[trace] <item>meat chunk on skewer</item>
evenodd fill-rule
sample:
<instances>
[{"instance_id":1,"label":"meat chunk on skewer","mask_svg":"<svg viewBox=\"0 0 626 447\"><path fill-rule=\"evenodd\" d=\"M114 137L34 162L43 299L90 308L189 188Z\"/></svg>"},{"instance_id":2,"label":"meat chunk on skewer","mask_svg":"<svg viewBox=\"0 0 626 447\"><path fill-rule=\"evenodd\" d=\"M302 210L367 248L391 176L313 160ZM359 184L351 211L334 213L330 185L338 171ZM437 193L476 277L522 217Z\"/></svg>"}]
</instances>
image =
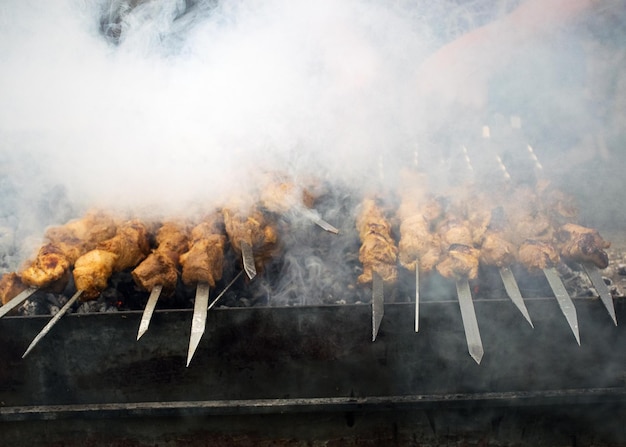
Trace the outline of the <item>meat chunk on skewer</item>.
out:
<instances>
[{"instance_id":1,"label":"meat chunk on skewer","mask_svg":"<svg viewBox=\"0 0 626 447\"><path fill-rule=\"evenodd\" d=\"M81 300L86 301L94 299L106 288L108 281L114 270L117 261L119 257L117 254L104 250L94 249L81 256L76 262L73 272L74 279L77 290L82 290Z\"/></svg>"},{"instance_id":2,"label":"meat chunk on skewer","mask_svg":"<svg viewBox=\"0 0 626 447\"><path fill-rule=\"evenodd\" d=\"M518 261L522 264L531 272L551 267L557 265L560 259L559 253L553 245L549 243L532 239L528 239L520 245L518 252Z\"/></svg>"},{"instance_id":3,"label":"meat chunk on skewer","mask_svg":"<svg viewBox=\"0 0 626 447\"><path fill-rule=\"evenodd\" d=\"M29 286L44 287L61 280L67 277L71 264L64 252L59 247L52 243L48 243L40 249L35 259L27 264L23 269L20 274L22 281Z\"/></svg>"},{"instance_id":4,"label":"meat chunk on skewer","mask_svg":"<svg viewBox=\"0 0 626 447\"><path fill-rule=\"evenodd\" d=\"M439 236L431 232L429 224L423 215L416 215L403 220L400 225L400 231L401 237L398 245L399 255L399 260L402 266L413 272L417 266L422 273L427 273L431 272L439 261L441 256L441 242Z\"/></svg>"},{"instance_id":5,"label":"meat chunk on skewer","mask_svg":"<svg viewBox=\"0 0 626 447\"><path fill-rule=\"evenodd\" d=\"M608 256L604 249L609 248L611 244L602 238L597 230L574 224L565 224L559 228L556 234L556 238L558 242L561 254L564 258L581 262L589 262L594 264L601 269L608 267L609 261Z\"/></svg>"},{"instance_id":6,"label":"meat chunk on skewer","mask_svg":"<svg viewBox=\"0 0 626 447\"><path fill-rule=\"evenodd\" d=\"M106 286L113 272L120 271L133 267L143 260L149 252L148 232L146 225L137 220L130 220L119 226L114 237L99 244L97 248L86 253L76 261L73 273L76 288L83 291L80 300L85 301L95 299Z\"/></svg>"},{"instance_id":7,"label":"meat chunk on skewer","mask_svg":"<svg viewBox=\"0 0 626 447\"><path fill-rule=\"evenodd\" d=\"M216 282L222 278L226 237L220 234L212 234L203 239L197 241L190 247L189 251L180 256L180 261L183 268L182 279L185 284L189 285L201 282L208 283L211 288L215 288Z\"/></svg>"},{"instance_id":8,"label":"meat chunk on skewer","mask_svg":"<svg viewBox=\"0 0 626 447\"><path fill-rule=\"evenodd\" d=\"M23 283L18 275L14 271L9 273L5 273L0 280L0 303L3 305L9 302L13 298L17 296L20 293L29 287Z\"/></svg>"},{"instance_id":9,"label":"meat chunk on skewer","mask_svg":"<svg viewBox=\"0 0 626 447\"><path fill-rule=\"evenodd\" d=\"M47 230L46 237L50 241L40 248L36 258L26 263L20 271L22 281L27 285L42 288L54 284L57 289L62 289L69 276L69 270L79 256L94 248L96 244L110 237L115 234L116 225L111 217L101 212L90 212L83 218L74 220L62 226L52 227Z\"/></svg>"},{"instance_id":10,"label":"meat chunk on skewer","mask_svg":"<svg viewBox=\"0 0 626 447\"><path fill-rule=\"evenodd\" d=\"M212 289L222 277L224 264L224 253L226 242L226 237L224 234L223 222L220 214L216 213L207 218L201 223L195 226L192 230L188 250L180 256L180 263L182 267L182 281L187 285L195 285L199 283L207 283Z\"/></svg>"},{"instance_id":11,"label":"meat chunk on skewer","mask_svg":"<svg viewBox=\"0 0 626 447\"><path fill-rule=\"evenodd\" d=\"M478 275L479 259L479 250L467 245L459 244L452 244L444 254L444 258L436 267L438 272L443 276L447 278L456 279L466 278L471 280L476 279Z\"/></svg>"},{"instance_id":12,"label":"meat chunk on skewer","mask_svg":"<svg viewBox=\"0 0 626 447\"><path fill-rule=\"evenodd\" d=\"M144 290L151 291L157 286L161 286L162 290L161 294L166 297L171 296L175 290L178 279L179 269L179 256L186 251L188 247L188 232L186 226L173 222L165 222L157 232L156 238L157 248L154 250L131 272L134 280Z\"/></svg>"},{"instance_id":13,"label":"meat chunk on skewer","mask_svg":"<svg viewBox=\"0 0 626 447\"><path fill-rule=\"evenodd\" d=\"M440 224L437 230L442 242L442 256L440 261L436 267L437 271L444 277L452 279L459 279L464 278L472 280L477 278L478 274L479 256L480 252L473 245L473 236L472 229L469 222L458 217L450 213L445 221Z\"/></svg>"},{"instance_id":14,"label":"meat chunk on skewer","mask_svg":"<svg viewBox=\"0 0 626 447\"><path fill-rule=\"evenodd\" d=\"M225 208L222 213L224 220L225 230L227 234L231 245L240 256L242 252L241 243L246 242L252 249L256 271L261 272L268 261L275 256L279 246L278 230L273 224L267 221L263 213L257 209L253 209L249 212L245 213L236 208Z\"/></svg>"},{"instance_id":15,"label":"meat chunk on skewer","mask_svg":"<svg viewBox=\"0 0 626 447\"><path fill-rule=\"evenodd\" d=\"M359 259L363 266L363 272L358 278L358 282L362 284L372 282L373 272L378 273L385 283L391 283L397 281L397 260L398 250L391 235L391 228L381 209L373 199L365 199L362 203L361 209L356 222L357 227L362 244L359 251Z\"/></svg>"},{"instance_id":16,"label":"meat chunk on skewer","mask_svg":"<svg viewBox=\"0 0 626 447\"><path fill-rule=\"evenodd\" d=\"M46 231L45 236L49 241L61 249L72 265L80 255L95 248L97 244L113 237L116 231L116 225L114 220L111 216L100 211L93 211L88 213L82 218L73 220L62 226L51 227Z\"/></svg>"}]
</instances>

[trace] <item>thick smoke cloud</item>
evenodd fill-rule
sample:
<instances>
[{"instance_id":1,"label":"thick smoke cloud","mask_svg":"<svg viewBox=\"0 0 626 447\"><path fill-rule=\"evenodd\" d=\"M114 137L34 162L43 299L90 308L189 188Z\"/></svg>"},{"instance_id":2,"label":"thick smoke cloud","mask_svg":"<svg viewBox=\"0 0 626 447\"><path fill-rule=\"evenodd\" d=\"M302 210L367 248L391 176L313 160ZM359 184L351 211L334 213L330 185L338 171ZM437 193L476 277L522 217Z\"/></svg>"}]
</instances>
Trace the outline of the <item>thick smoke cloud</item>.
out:
<instances>
[{"instance_id":1,"label":"thick smoke cloud","mask_svg":"<svg viewBox=\"0 0 626 447\"><path fill-rule=\"evenodd\" d=\"M227 194L249 195L258 180L254 174L277 170L299 178L314 176L368 192L380 187L379 181L394 183L399 167L412 163L419 148L419 161L438 178L446 180L460 155L458 138L449 135L465 129L458 109L446 110L443 140L430 124L436 109L415 92L415 76L424 60L438 47L468 30L506 14L517 2L501 2L495 7L475 2L374 2L364 0L332 1L132 1L63 0L52 2L10 1L0 5L0 61L0 149L14 197L9 203L23 228L21 237L95 206L132 211L136 214L178 214L209 207ZM585 75L579 36L568 35L542 43L542 51L529 45L513 71L497 81L490 96L503 116L523 110L545 111L539 122L560 124L539 126L538 133L553 147L563 143L564 134L572 147L581 137L571 129L590 128L588 101L571 94L582 86ZM462 84L471 73L451 71L445 74ZM536 150L550 167L550 158L540 143ZM572 74L567 80L558 76L564 70Z\"/></svg>"}]
</instances>

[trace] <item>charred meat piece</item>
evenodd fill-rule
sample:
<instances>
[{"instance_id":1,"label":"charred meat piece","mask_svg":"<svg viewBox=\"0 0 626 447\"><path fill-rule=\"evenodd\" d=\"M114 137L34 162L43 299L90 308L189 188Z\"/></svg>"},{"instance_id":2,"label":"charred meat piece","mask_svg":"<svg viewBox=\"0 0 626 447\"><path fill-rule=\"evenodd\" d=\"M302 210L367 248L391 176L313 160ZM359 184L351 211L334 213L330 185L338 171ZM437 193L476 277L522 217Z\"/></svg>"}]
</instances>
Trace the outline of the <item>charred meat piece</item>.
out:
<instances>
[{"instance_id":1,"label":"charred meat piece","mask_svg":"<svg viewBox=\"0 0 626 447\"><path fill-rule=\"evenodd\" d=\"M602 238L597 230L574 224L565 224L558 229L556 236L560 250L561 255L566 259L581 262L589 262L594 264L601 269L608 267L609 261L608 256L604 249L609 248L611 244Z\"/></svg>"},{"instance_id":2,"label":"charred meat piece","mask_svg":"<svg viewBox=\"0 0 626 447\"><path fill-rule=\"evenodd\" d=\"M381 209L373 199L365 199L362 203L356 224L362 244L359 251L359 259L363 266L363 272L358 278L358 282L362 284L367 283L372 281L373 272L378 273L385 283L391 283L397 281L397 260L398 250L391 235L390 224L386 219Z\"/></svg>"},{"instance_id":3,"label":"charred meat piece","mask_svg":"<svg viewBox=\"0 0 626 447\"><path fill-rule=\"evenodd\" d=\"M70 262L61 249L52 243L48 243L40 249L35 259L25 265L20 274L23 283L30 286L40 287L44 287L66 278L70 268Z\"/></svg>"},{"instance_id":4,"label":"charred meat piece","mask_svg":"<svg viewBox=\"0 0 626 447\"><path fill-rule=\"evenodd\" d=\"M459 279L466 278L470 280L476 279L478 275L479 259L479 250L467 245L459 244L452 244L449 247L442 261L436 267L438 272L444 277L452 279Z\"/></svg>"},{"instance_id":5,"label":"charred meat piece","mask_svg":"<svg viewBox=\"0 0 626 447\"><path fill-rule=\"evenodd\" d=\"M146 257L150 249L147 228L143 223L137 220L130 220L119 226L114 237L99 244L97 248L88 252L77 259L73 272L76 288L83 291L80 298L83 301L93 300L106 288L108 281L113 272L124 270L135 266Z\"/></svg>"},{"instance_id":6,"label":"charred meat piece","mask_svg":"<svg viewBox=\"0 0 626 447\"><path fill-rule=\"evenodd\" d=\"M145 290L150 291L159 284L162 288L161 294L165 297L171 296L175 290L178 278L179 256L187 250L188 246L188 233L186 226L172 222L165 222L158 231L156 236L157 248L131 272L136 284Z\"/></svg>"},{"instance_id":7,"label":"charred meat piece","mask_svg":"<svg viewBox=\"0 0 626 447\"><path fill-rule=\"evenodd\" d=\"M552 244L542 241L529 239L522 243L518 251L518 261L530 271L535 271L554 266L559 262L560 258L557 250Z\"/></svg>"},{"instance_id":8,"label":"charred meat piece","mask_svg":"<svg viewBox=\"0 0 626 447\"><path fill-rule=\"evenodd\" d=\"M225 208L222 212L224 220L225 230L231 245L236 252L241 256L241 242L247 243L252 249L257 272L262 272L267 262L276 255L279 245L278 230L272 223L268 222L262 212L256 209L253 209L246 213L239 209L235 208Z\"/></svg>"},{"instance_id":9,"label":"charred meat piece","mask_svg":"<svg viewBox=\"0 0 626 447\"><path fill-rule=\"evenodd\" d=\"M5 273L0 280L0 301L2 305L6 304L20 293L29 287L23 283L18 275L14 271L9 273Z\"/></svg>"}]
</instances>

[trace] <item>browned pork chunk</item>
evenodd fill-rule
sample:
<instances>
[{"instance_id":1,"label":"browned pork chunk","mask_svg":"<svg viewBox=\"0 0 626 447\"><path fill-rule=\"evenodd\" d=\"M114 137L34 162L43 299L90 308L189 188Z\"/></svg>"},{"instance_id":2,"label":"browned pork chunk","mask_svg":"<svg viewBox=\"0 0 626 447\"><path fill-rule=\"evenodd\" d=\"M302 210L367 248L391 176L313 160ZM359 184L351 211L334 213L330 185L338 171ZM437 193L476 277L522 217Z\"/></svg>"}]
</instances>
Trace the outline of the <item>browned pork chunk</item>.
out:
<instances>
[{"instance_id":1,"label":"browned pork chunk","mask_svg":"<svg viewBox=\"0 0 626 447\"><path fill-rule=\"evenodd\" d=\"M372 281L373 272L378 273L385 283L394 283L397 279L397 260L398 250L391 235L390 225L385 216L382 210L373 199L366 199L362 202L360 211L358 215L356 224L362 244L359 253L359 259L363 266L363 272L358 278L358 282L362 284L367 283Z\"/></svg>"},{"instance_id":2,"label":"browned pork chunk","mask_svg":"<svg viewBox=\"0 0 626 447\"><path fill-rule=\"evenodd\" d=\"M552 244L546 242L529 239L522 243L518 251L518 261L523 265L531 272L550 267L553 267L557 265L560 259L558 252Z\"/></svg>"},{"instance_id":3,"label":"browned pork chunk","mask_svg":"<svg viewBox=\"0 0 626 447\"><path fill-rule=\"evenodd\" d=\"M162 287L161 295L165 297L171 296L175 290L178 278L179 257L188 249L188 231L186 225L173 222L166 222L159 229L156 236L157 248L142 261L131 273L136 284L145 290L150 291L157 285Z\"/></svg>"},{"instance_id":4,"label":"browned pork chunk","mask_svg":"<svg viewBox=\"0 0 626 447\"><path fill-rule=\"evenodd\" d=\"M594 264L601 269L608 267L609 261L608 254L603 250L610 247L610 242L605 241L600 235L597 230L570 223L560 227L556 234L556 237L562 258L580 262L589 262Z\"/></svg>"},{"instance_id":5,"label":"browned pork chunk","mask_svg":"<svg viewBox=\"0 0 626 447\"><path fill-rule=\"evenodd\" d=\"M0 280L0 301L2 305L6 304L20 293L29 287L23 283L18 275L14 272L13 272L3 274Z\"/></svg>"}]
</instances>

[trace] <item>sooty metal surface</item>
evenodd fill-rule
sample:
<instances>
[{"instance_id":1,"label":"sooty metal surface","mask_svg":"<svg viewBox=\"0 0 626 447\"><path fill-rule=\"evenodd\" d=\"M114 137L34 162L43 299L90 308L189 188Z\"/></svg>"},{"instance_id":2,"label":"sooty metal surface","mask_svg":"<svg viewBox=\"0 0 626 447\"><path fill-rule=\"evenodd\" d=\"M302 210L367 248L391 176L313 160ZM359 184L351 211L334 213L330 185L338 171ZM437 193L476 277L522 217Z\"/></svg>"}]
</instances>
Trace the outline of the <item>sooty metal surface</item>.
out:
<instances>
[{"instance_id":1,"label":"sooty metal surface","mask_svg":"<svg viewBox=\"0 0 626 447\"><path fill-rule=\"evenodd\" d=\"M15 419L77 413L166 412L173 409L194 412L223 413L336 410L369 407L509 404L622 400L625 394L626 362L626 326L613 324L599 299L574 299L580 320L581 346L576 344L554 297L526 300L536 328L531 328L510 300L476 300L475 307L485 350L483 361L479 366L468 356L458 301L423 302L419 334L414 332L414 313L411 303L387 304L377 340L371 343L371 307L366 305L278 308L215 309L209 313L207 328L191 366L184 367L191 320L191 311L156 311L150 330L140 341L135 340L141 312L66 316L24 361L21 354L49 317L9 317L0 321L0 337L3 341L0 363L0 419ZM626 303L621 299L615 301L618 321L626 321Z\"/></svg>"}]
</instances>

